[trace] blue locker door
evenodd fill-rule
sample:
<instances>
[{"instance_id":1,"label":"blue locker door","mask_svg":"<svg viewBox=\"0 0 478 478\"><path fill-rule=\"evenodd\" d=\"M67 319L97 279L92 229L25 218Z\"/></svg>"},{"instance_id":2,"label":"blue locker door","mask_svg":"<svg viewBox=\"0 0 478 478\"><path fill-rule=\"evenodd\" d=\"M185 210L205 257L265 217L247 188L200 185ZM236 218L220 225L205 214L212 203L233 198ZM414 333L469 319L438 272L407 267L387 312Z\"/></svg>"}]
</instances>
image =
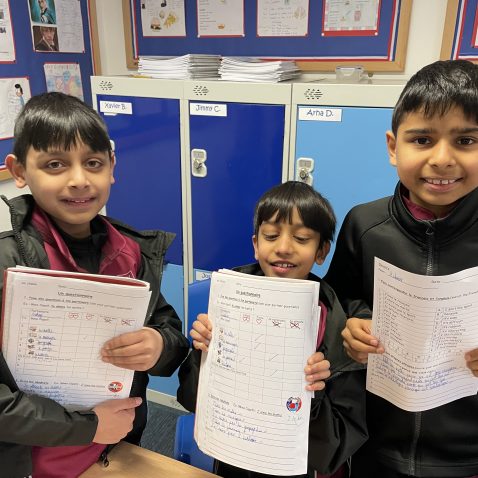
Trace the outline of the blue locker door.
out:
<instances>
[{"instance_id":1,"label":"blue locker door","mask_svg":"<svg viewBox=\"0 0 478 478\"><path fill-rule=\"evenodd\" d=\"M227 103L227 117L189 115L190 141L190 148L205 149L207 156L207 176L203 178L191 177L192 236L193 244L193 269L212 271L221 268L229 268L255 261L251 239L253 232L253 212L256 201L267 189L281 182L282 178L283 148L285 121L285 105Z\"/></svg>"},{"instance_id":2,"label":"blue locker door","mask_svg":"<svg viewBox=\"0 0 478 478\"><path fill-rule=\"evenodd\" d=\"M159 229L176 233L176 238L167 253L166 259L171 263L181 265L183 261L182 248L182 227L180 143L179 99L148 98L98 95L98 101L114 101L131 104L132 114L102 115L108 127L111 138L115 141L117 162L115 173L116 182L113 186L107 206L107 214L119 219L139 229Z\"/></svg>"},{"instance_id":3,"label":"blue locker door","mask_svg":"<svg viewBox=\"0 0 478 478\"><path fill-rule=\"evenodd\" d=\"M330 107L341 111L341 121L317 121L297 120L297 127L295 161L301 157L314 158L313 187L330 200L336 214L338 222L337 234L347 212L355 205L392 194L398 178L395 169L390 165L386 147L385 132L391 128L392 108ZM326 272L334 249L334 245L324 265L315 271L323 276ZM298 106L298 109L310 107Z\"/></svg>"},{"instance_id":4,"label":"blue locker door","mask_svg":"<svg viewBox=\"0 0 478 478\"><path fill-rule=\"evenodd\" d=\"M168 302L173 306L180 318L184 319L184 305L183 286L184 282L181 177L180 108L179 99L168 99L124 96L98 95L98 111L100 111L100 101L114 101L131 105L131 114L102 115L108 127L110 136L115 142L117 162L114 175L117 182L112 186L110 198L106 206L108 215L129 224L138 229L160 229L175 233L176 237L166 254L166 262L162 280L161 291ZM178 384L177 375L170 378L156 377L151 379L149 388L175 397Z\"/></svg>"}]
</instances>

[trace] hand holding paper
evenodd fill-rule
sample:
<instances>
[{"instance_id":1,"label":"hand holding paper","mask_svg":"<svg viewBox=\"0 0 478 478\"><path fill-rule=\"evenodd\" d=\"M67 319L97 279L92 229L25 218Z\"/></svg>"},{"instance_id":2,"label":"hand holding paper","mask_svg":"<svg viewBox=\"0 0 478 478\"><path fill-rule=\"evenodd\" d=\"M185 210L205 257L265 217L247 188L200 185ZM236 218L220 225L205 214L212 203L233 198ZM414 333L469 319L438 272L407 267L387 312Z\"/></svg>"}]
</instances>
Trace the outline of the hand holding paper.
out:
<instances>
[{"instance_id":1,"label":"hand holding paper","mask_svg":"<svg viewBox=\"0 0 478 478\"><path fill-rule=\"evenodd\" d=\"M324 380L330 376L330 362L326 360L322 352L317 352L311 355L307 361L307 364L304 370L306 377L306 381L310 383L306 386L306 390L311 391L317 391L321 390L325 388L325 384Z\"/></svg>"},{"instance_id":2,"label":"hand holding paper","mask_svg":"<svg viewBox=\"0 0 478 478\"><path fill-rule=\"evenodd\" d=\"M131 397L117 400L108 400L97 405L93 410L96 414L98 418L98 425L96 433L93 439L93 443L106 444L113 444L118 442L132 430L135 413L135 408L142 404L142 399L138 397Z\"/></svg>"},{"instance_id":3,"label":"hand holding paper","mask_svg":"<svg viewBox=\"0 0 478 478\"><path fill-rule=\"evenodd\" d=\"M160 333L153 328L145 327L138 331L130 332L120 335L106 342L101 350L101 357L104 362L126 369L140 371L146 371L153 367L158 361L164 347L164 342Z\"/></svg>"},{"instance_id":4,"label":"hand holding paper","mask_svg":"<svg viewBox=\"0 0 478 478\"><path fill-rule=\"evenodd\" d=\"M379 342L377 338L371 334L371 320L367 319L362 319L353 317L347 320L346 327L342 332L342 336L344 340L344 346L349 356L356 361L360 363L367 363L369 353L376 353L380 354L384 352L384 348Z\"/></svg>"},{"instance_id":5,"label":"hand holding paper","mask_svg":"<svg viewBox=\"0 0 478 478\"><path fill-rule=\"evenodd\" d=\"M191 332L190 334L193 339L193 346L197 349L202 351L207 352L210 341L212 337L212 324L209 319L207 314L199 314L196 321L193 323Z\"/></svg>"},{"instance_id":6,"label":"hand holding paper","mask_svg":"<svg viewBox=\"0 0 478 478\"><path fill-rule=\"evenodd\" d=\"M476 320L478 308L478 267L443 276L424 276L410 273L377 258L375 262L374 283L373 334L379 338L386 352L382 355L370 354L367 369L367 389L406 411L422 411L437 407L458 399L476 394L478 390L478 380L470 370L475 373L478 363L476 345L478 341L478 325Z\"/></svg>"}]
</instances>

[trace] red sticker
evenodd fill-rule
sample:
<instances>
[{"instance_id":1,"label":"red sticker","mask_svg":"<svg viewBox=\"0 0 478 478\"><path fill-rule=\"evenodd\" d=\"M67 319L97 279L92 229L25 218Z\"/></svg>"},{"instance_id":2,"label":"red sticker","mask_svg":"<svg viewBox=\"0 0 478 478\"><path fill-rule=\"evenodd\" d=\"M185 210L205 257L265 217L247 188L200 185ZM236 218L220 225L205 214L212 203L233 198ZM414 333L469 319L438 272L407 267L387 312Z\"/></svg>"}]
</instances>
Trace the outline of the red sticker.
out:
<instances>
[{"instance_id":1,"label":"red sticker","mask_svg":"<svg viewBox=\"0 0 478 478\"><path fill-rule=\"evenodd\" d=\"M123 385L121 382L113 381L115 382L111 382L108 386L108 390L111 392L115 393L119 392L123 389Z\"/></svg>"}]
</instances>

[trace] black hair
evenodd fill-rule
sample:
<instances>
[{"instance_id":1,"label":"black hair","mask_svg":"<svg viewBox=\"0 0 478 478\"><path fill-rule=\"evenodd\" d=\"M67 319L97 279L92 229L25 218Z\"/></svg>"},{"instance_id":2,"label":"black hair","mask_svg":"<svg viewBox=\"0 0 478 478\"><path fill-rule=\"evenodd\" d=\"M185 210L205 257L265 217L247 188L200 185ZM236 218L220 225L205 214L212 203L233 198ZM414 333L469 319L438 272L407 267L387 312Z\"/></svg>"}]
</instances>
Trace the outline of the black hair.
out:
<instances>
[{"instance_id":1,"label":"black hair","mask_svg":"<svg viewBox=\"0 0 478 478\"><path fill-rule=\"evenodd\" d=\"M405 86L394 109L392 120L392 131L396 135L399 127L404 118L408 113L421 111L426 118L430 118L436 115L442 116L448 112L451 108L460 107L467 118L478 124L478 66L466 60L448 60L444 61L438 61L424 67L412 76Z\"/></svg>"},{"instance_id":2,"label":"black hair","mask_svg":"<svg viewBox=\"0 0 478 478\"><path fill-rule=\"evenodd\" d=\"M264 221L268 221L275 215L275 223L279 223L285 221L291 222L294 208L297 208L298 213L305 227L314 230L320 234L320 248L324 243L333 241L336 225L336 218L332 207L328 200L310 186L304 183L297 181L289 181L272 188L262 195L255 207L254 222L254 234L257 236L259 228Z\"/></svg>"},{"instance_id":3,"label":"black hair","mask_svg":"<svg viewBox=\"0 0 478 478\"><path fill-rule=\"evenodd\" d=\"M27 102L16 119L14 130L14 141L13 152L20 164L26 166L26 155L31 146L38 151L48 151L54 148L69 150L82 142L95 152L107 152L111 158L112 149L106 125L97 112L78 98L57 92L51 92L34 96Z\"/></svg>"}]
</instances>

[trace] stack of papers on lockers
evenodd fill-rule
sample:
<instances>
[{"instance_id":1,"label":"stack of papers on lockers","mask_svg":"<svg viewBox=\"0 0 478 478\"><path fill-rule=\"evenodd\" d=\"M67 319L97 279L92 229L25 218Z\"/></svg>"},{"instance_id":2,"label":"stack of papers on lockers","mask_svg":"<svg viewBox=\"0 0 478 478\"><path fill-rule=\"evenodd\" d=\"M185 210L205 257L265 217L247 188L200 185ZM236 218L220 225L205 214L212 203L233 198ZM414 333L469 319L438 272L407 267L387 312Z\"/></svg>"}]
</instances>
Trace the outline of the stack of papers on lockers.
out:
<instances>
[{"instance_id":1,"label":"stack of papers on lockers","mask_svg":"<svg viewBox=\"0 0 478 478\"><path fill-rule=\"evenodd\" d=\"M197 54L190 54L178 57L140 56L138 63L138 74L154 78L169 79L192 79L219 78L218 72L220 64L221 55Z\"/></svg>"},{"instance_id":2,"label":"stack of papers on lockers","mask_svg":"<svg viewBox=\"0 0 478 478\"><path fill-rule=\"evenodd\" d=\"M290 60L265 61L255 58L227 57L223 57L219 70L220 76L222 80L236 81L265 82L277 82L296 78L300 75L300 71L294 61Z\"/></svg>"}]
</instances>

